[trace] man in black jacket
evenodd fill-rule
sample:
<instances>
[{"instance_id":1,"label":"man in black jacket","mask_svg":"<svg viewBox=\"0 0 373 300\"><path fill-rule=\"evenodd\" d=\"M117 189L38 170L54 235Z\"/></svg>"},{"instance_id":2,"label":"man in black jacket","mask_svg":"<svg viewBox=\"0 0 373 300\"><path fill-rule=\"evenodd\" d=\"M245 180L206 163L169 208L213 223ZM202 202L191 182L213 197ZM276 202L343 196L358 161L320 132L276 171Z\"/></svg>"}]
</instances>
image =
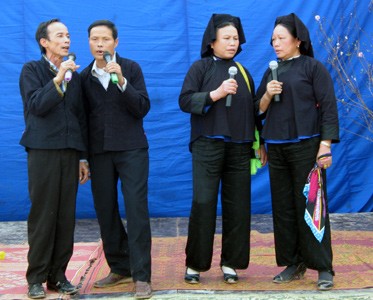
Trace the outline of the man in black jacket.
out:
<instances>
[{"instance_id":1,"label":"man in black jacket","mask_svg":"<svg viewBox=\"0 0 373 300\"><path fill-rule=\"evenodd\" d=\"M62 61L68 54L70 43L70 37L67 27L57 19L53 19L40 24L36 33L36 39L41 50L42 56L40 60L26 63L23 67L20 77L20 90L23 102L25 127L20 143L27 150L29 191L31 206L28 218L28 238L29 248L26 278L29 285L28 297L34 299L47 297L42 284L47 280L47 288L66 294L74 294L78 289L67 280L65 273L69 261L73 253L73 243L75 222L76 196L79 182L84 183L88 180L89 170L85 155L86 151L87 132L86 119L81 94L81 87L78 74L74 71L71 80L67 81L64 76L68 70L75 71L78 67L72 59Z\"/></svg>"},{"instance_id":2,"label":"man in black jacket","mask_svg":"<svg viewBox=\"0 0 373 300\"><path fill-rule=\"evenodd\" d=\"M110 268L110 272L108 276L96 282L95 287L102 288L128 282L135 281L136 298L150 298L152 293L150 284L151 278L151 236L148 206L148 178L149 168L148 143L143 127L143 119L151 108L141 68L136 62L121 57L115 52L118 42L116 25L107 20L98 20L89 26L88 31L90 50L94 58L93 62L81 72L83 91L89 122L89 156L94 204L100 228L106 260ZM119 177L124 198L127 223L127 232L122 222L118 207L118 197L117 186Z\"/></svg>"}]
</instances>

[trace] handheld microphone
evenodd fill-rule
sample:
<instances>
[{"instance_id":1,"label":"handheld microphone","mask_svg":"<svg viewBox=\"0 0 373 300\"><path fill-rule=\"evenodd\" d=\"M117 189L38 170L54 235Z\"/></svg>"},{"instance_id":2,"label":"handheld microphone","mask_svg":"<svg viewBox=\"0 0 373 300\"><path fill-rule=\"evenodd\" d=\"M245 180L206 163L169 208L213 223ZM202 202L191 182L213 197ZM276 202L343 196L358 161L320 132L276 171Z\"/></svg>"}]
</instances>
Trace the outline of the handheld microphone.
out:
<instances>
[{"instance_id":1,"label":"handheld microphone","mask_svg":"<svg viewBox=\"0 0 373 300\"><path fill-rule=\"evenodd\" d=\"M238 71L236 67L235 66L231 66L228 71L229 75L229 79L234 79L234 78ZM232 95L230 94L228 94L226 100L226 107L230 107L231 105L232 99Z\"/></svg>"},{"instance_id":2,"label":"handheld microphone","mask_svg":"<svg viewBox=\"0 0 373 300\"><path fill-rule=\"evenodd\" d=\"M64 79L64 81L68 82L72 79L72 75L73 71L70 69L68 69L65 74ZM69 53L67 57L67 58L73 60L71 61L75 61L76 57L77 56L73 53Z\"/></svg>"},{"instance_id":3,"label":"handheld microphone","mask_svg":"<svg viewBox=\"0 0 373 300\"><path fill-rule=\"evenodd\" d=\"M103 55L104 58L107 63L111 62L112 60L112 58L110 52L106 51L105 51ZM119 82L118 77L116 73L111 73L110 75L112 83L117 84Z\"/></svg>"},{"instance_id":4,"label":"handheld microphone","mask_svg":"<svg viewBox=\"0 0 373 300\"><path fill-rule=\"evenodd\" d=\"M278 75L277 73L278 65L277 61L273 61L275 60L271 61L270 60L269 67L271 70L272 75L272 79L278 81ZM280 102L280 96L279 94L275 94L274 97L274 102Z\"/></svg>"}]
</instances>

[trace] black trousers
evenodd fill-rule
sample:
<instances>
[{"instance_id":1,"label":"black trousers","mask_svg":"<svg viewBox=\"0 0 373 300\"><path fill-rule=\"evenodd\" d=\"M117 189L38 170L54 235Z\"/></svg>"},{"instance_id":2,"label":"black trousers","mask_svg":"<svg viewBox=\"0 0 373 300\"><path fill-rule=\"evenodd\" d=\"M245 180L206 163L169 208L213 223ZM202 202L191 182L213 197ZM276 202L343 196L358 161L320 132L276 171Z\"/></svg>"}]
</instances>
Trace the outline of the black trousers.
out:
<instances>
[{"instance_id":1,"label":"black trousers","mask_svg":"<svg viewBox=\"0 0 373 300\"><path fill-rule=\"evenodd\" d=\"M320 139L317 137L301 141L298 143L274 144L268 144L268 156L272 201L275 243L276 259L278 266L286 266L299 263L304 262L308 268L319 270L328 270L332 271L332 255L330 226L328 208L326 207L327 215L326 213L325 231L323 239L320 244L313 235L310 229L304 220L304 216L306 205L306 199L303 193L303 189L310 171L314 166L319 146ZM323 169L326 204L327 203L326 192L326 175Z\"/></svg>"},{"instance_id":2,"label":"black trousers","mask_svg":"<svg viewBox=\"0 0 373 300\"><path fill-rule=\"evenodd\" d=\"M186 248L186 266L201 272L209 270L212 262L214 237L215 231L219 186L221 183L222 222L222 234L221 257L220 266L224 265L236 269L243 269L248 268L250 253L251 188L250 159L251 143L226 143L221 140L217 140L201 137L192 144L193 170L193 201L189 221L188 236Z\"/></svg>"},{"instance_id":3,"label":"black trousers","mask_svg":"<svg viewBox=\"0 0 373 300\"><path fill-rule=\"evenodd\" d=\"M76 203L76 196L78 187L79 173L79 153L74 150L36 150L28 149L28 168L29 190L31 205L27 223L28 227L28 241L29 245L28 258L28 265L26 276L28 283L41 283L47 280L51 282L62 281L66 279L65 274L66 269L73 252Z\"/></svg>"},{"instance_id":4,"label":"black trousers","mask_svg":"<svg viewBox=\"0 0 373 300\"><path fill-rule=\"evenodd\" d=\"M136 149L136 150L112 152L92 155L90 158L91 181L95 208L100 228L104 251L106 259L110 268L113 273L124 275L131 275L134 281L145 281L150 282L151 276L151 235L150 222L148 208L148 184L149 164L148 149ZM125 229L120 214L118 204L118 194L117 187L119 177L121 182L121 187L124 199L127 222L127 232Z\"/></svg>"}]
</instances>

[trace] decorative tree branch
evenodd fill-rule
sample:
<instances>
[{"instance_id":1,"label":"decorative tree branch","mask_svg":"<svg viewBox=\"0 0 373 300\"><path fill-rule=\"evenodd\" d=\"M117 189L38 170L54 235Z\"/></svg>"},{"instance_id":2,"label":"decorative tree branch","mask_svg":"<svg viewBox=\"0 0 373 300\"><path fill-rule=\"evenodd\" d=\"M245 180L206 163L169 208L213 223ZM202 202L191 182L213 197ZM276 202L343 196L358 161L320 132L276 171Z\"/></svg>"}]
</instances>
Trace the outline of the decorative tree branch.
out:
<instances>
[{"instance_id":1,"label":"decorative tree branch","mask_svg":"<svg viewBox=\"0 0 373 300\"><path fill-rule=\"evenodd\" d=\"M324 18L316 15L314 19L318 22L319 30L319 40L327 53L327 62L331 67L331 74L337 83L336 94L339 104L340 117L349 118L362 129L357 132L341 126L342 129L348 132L359 136L373 142L373 64L372 66L373 47L372 43L373 39L372 32L367 32L360 26L356 13L357 0L354 0L354 10L346 17L341 17L341 23L337 30ZM368 7L368 14L372 14L373 8L373 0L371 0Z\"/></svg>"}]
</instances>

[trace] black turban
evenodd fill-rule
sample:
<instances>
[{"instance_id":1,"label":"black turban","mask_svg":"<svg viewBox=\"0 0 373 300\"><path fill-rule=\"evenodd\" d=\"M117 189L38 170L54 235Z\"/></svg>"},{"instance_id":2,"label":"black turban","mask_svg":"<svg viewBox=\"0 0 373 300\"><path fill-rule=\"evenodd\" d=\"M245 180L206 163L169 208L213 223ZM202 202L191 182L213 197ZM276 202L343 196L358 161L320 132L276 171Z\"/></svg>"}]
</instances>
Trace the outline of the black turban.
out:
<instances>
[{"instance_id":1,"label":"black turban","mask_svg":"<svg viewBox=\"0 0 373 300\"><path fill-rule=\"evenodd\" d=\"M213 14L209 21L204 33L202 41L201 52L201 58L210 56L213 54L213 50L211 48L210 44L216 40L216 36L217 28L224 23L233 23L238 32L239 38L239 46L235 56L242 51L241 46L243 44L246 42L241 22L239 17L235 17L231 15L227 14Z\"/></svg>"},{"instance_id":2,"label":"black turban","mask_svg":"<svg viewBox=\"0 0 373 300\"><path fill-rule=\"evenodd\" d=\"M307 56L314 57L313 53L313 49L308 29L302 21L293 13L283 16L277 17L275 23L274 28L278 25L282 25L287 28L292 35L297 38L301 41L300 48L300 53ZM271 46L272 44L272 38L271 40Z\"/></svg>"}]
</instances>

